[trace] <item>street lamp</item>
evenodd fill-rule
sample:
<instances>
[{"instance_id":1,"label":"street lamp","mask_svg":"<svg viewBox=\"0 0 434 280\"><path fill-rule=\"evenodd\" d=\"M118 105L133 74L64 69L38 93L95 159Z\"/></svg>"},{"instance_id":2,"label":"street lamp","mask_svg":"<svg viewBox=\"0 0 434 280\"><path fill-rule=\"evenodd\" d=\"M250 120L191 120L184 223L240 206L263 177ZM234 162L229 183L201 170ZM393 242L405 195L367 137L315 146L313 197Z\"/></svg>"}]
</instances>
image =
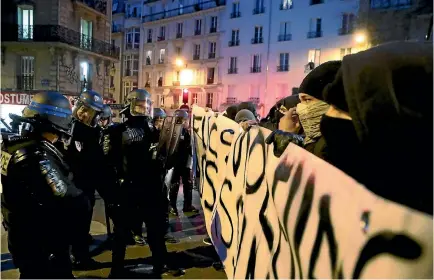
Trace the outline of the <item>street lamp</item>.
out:
<instances>
[{"instance_id":1,"label":"street lamp","mask_svg":"<svg viewBox=\"0 0 434 280\"><path fill-rule=\"evenodd\" d=\"M183 67L185 65L183 60L181 58L177 58L175 62L176 66L181 67Z\"/></svg>"},{"instance_id":2,"label":"street lamp","mask_svg":"<svg viewBox=\"0 0 434 280\"><path fill-rule=\"evenodd\" d=\"M366 35L363 33L357 33L354 38L356 42L360 44L365 43L366 39Z\"/></svg>"}]
</instances>

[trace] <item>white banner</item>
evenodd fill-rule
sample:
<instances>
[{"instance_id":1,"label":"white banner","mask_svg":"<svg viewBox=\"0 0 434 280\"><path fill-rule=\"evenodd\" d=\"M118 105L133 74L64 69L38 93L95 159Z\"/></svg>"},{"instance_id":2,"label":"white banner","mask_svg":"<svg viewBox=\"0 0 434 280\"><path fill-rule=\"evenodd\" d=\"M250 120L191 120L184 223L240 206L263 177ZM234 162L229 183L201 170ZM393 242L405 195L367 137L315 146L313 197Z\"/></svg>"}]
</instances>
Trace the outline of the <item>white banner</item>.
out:
<instances>
[{"instance_id":1,"label":"white banner","mask_svg":"<svg viewBox=\"0 0 434 280\"><path fill-rule=\"evenodd\" d=\"M252 128L247 134L241 131L238 124L224 117L195 106L193 110L193 125L197 162L200 172L200 192L207 230L224 265L228 278L392 278L433 278L433 222L432 217L378 197L339 170L304 150L291 144L280 158L274 157L272 145L266 145L264 141L271 131L263 128Z\"/></svg>"}]
</instances>

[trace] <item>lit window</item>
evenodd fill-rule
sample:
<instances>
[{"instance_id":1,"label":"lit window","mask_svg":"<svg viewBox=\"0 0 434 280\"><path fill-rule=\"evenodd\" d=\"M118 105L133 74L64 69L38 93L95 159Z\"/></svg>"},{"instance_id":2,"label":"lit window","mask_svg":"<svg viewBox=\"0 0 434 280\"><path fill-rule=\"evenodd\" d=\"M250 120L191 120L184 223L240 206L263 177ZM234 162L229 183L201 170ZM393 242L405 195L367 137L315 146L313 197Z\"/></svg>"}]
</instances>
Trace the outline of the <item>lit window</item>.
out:
<instances>
[{"instance_id":1,"label":"lit window","mask_svg":"<svg viewBox=\"0 0 434 280\"><path fill-rule=\"evenodd\" d=\"M18 33L19 39L33 39L33 7L31 6L18 6L18 15L19 35Z\"/></svg>"}]
</instances>

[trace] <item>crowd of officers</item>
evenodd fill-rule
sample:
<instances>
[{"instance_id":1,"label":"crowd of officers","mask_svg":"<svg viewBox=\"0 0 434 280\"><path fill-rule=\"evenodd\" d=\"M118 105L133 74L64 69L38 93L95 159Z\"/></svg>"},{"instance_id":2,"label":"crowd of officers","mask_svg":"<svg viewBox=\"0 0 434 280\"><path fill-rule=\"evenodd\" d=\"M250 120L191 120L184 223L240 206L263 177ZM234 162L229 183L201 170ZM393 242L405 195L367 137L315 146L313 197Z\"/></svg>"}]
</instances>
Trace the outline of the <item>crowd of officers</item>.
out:
<instances>
[{"instance_id":1,"label":"crowd of officers","mask_svg":"<svg viewBox=\"0 0 434 280\"><path fill-rule=\"evenodd\" d=\"M192 186L190 177L191 147L188 125L188 111L176 110L167 127L172 130L175 124L182 126L178 133L168 133L171 139L177 137L175 148L169 144L171 154L161 145L160 134L166 114L162 109L152 107L151 95L146 91L138 89L128 94L121 113L126 121L114 124L111 120L111 109L103 103L103 98L94 91L83 92L76 101L72 109L68 99L58 92L49 91L36 94L29 105L24 109L21 116L11 115L14 123L22 123L20 134L2 134L1 179L3 187L1 206L4 226L8 233L8 245L14 264L19 270L21 278L73 278L72 268L83 269L95 267L96 263L89 254L90 232L96 190L104 201L106 212L113 222L112 259L111 278L127 278L124 266L126 247L132 239L139 244L145 244L142 234L142 223L146 223L148 244L152 253L153 273L160 275L171 267L165 241L177 242L169 233L169 209L174 214L178 214L176 204L180 178L182 178L185 198L183 212L198 212L191 204ZM173 174L169 200L164 178L170 168Z\"/></svg>"}]
</instances>

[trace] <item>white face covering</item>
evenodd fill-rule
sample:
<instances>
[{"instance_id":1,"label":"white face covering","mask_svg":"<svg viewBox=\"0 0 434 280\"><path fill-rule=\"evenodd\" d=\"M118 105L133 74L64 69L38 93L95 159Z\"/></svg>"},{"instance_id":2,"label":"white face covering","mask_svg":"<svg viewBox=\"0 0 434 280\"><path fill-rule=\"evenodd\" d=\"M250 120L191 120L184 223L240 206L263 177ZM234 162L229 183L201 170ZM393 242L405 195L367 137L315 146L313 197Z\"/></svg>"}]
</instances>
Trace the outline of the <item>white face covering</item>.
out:
<instances>
[{"instance_id":1,"label":"white face covering","mask_svg":"<svg viewBox=\"0 0 434 280\"><path fill-rule=\"evenodd\" d=\"M321 137L320 126L321 117L325 114L329 107L327 103L317 100L319 101L312 101L308 104L302 103L297 104L296 110L300 120L302 126L306 136L304 141L304 145L315 142L317 138Z\"/></svg>"}]
</instances>

